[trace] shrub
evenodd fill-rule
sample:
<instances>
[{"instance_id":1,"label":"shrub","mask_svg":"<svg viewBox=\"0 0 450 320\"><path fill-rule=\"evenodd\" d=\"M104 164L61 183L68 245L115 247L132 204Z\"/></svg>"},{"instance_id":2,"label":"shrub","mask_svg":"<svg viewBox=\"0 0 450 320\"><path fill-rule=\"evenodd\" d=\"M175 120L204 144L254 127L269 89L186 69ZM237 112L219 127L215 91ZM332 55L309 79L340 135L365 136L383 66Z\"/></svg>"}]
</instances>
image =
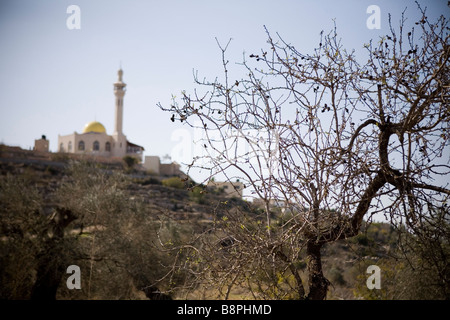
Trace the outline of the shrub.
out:
<instances>
[{"instance_id":1,"label":"shrub","mask_svg":"<svg viewBox=\"0 0 450 320\"><path fill-rule=\"evenodd\" d=\"M126 166L126 169L131 170L132 170L137 163L138 163L138 159L135 157L129 156L125 156L124 155L123 160Z\"/></svg>"},{"instance_id":2,"label":"shrub","mask_svg":"<svg viewBox=\"0 0 450 320\"><path fill-rule=\"evenodd\" d=\"M200 204L204 204L205 203L204 194L204 188L203 188L200 186L195 186L191 191L189 194L189 197L194 201Z\"/></svg>"},{"instance_id":3,"label":"shrub","mask_svg":"<svg viewBox=\"0 0 450 320\"><path fill-rule=\"evenodd\" d=\"M340 270L336 268L332 268L330 271L330 279L333 284L336 284L342 286L346 284L346 282Z\"/></svg>"},{"instance_id":4,"label":"shrub","mask_svg":"<svg viewBox=\"0 0 450 320\"><path fill-rule=\"evenodd\" d=\"M160 180L156 178L151 177L147 179L141 181L140 184L143 185L155 184L160 185L162 184Z\"/></svg>"},{"instance_id":5,"label":"shrub","mask_svg":"<svg viewBox=\"0 0 450 320\"><path fill-rule=\"evenodd\" d=\"M170 177L172 178L165 179L161 181L163 185L169 187L179 189L184 189L185 185L183 181L178 177Z\"/></svg>"}]
</instances>

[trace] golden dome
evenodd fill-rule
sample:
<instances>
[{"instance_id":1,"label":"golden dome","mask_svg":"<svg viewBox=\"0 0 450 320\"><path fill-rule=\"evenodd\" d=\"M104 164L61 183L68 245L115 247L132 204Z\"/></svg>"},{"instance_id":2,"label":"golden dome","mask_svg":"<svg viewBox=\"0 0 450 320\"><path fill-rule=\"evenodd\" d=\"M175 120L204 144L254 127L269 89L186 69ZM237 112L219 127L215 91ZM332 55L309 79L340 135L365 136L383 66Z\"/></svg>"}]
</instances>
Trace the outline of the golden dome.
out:
<instances>
[{"instance_id":1,"label":"golden dome","mask_svg":"<svg viewBox=\"0 0 450 320\"><path fill-rule=\"evenodd\" d=\"M83 133L95 132L96 133L106 133L106 129L105 128L101 123L96 121L93 121L86 124L83 130Z\"/></svg>"}]
</instances>

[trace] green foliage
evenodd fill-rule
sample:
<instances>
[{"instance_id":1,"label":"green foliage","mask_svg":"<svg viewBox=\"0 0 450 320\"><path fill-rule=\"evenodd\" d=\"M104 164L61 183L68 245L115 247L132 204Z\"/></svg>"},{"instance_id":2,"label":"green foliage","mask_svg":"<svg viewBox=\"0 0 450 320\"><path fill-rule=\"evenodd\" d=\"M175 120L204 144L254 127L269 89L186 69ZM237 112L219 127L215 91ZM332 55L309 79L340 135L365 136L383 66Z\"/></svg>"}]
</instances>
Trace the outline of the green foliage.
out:
<instances>
[{"instance_id":1,"label":"green foliage","mask_svg":"<svg viewBox=\"0 0 450 320\"><path fill-rule=\"evenodd\" d=\"M396 233L393 228L385 224L372 224L366 232L370 242L374 243L370 249L374 258L361 260L353 267L358 271L353 275L356 279L354 293L356 298L371 299L400 299L404 300L411 299L450 299L450 266L448 262L450 255L449 237L450 231L448 221L440 220L440 216L429 216L429 225L423 225L422 232L427 232L427 237L421 237L421 234L413 234L402 229L400 233ZM381 268L381 289L369 290L366 285L367 274L366 269L371 263ZM379 248L382 244L389 249L388 254L382 254Z\"/></svg>"},{"instance_id":2,"label":"green foliage","mask_svg":"<svg viewBox=\"0 0 450 320\"><path fill-rule=\"evenodd\" d=\"M360 245L365 246L369 245L369 237L368 239L367 235L363 234L360 233L352 239L352 242L356 243Z\"/></svg>"},{"instance_id":3,"label":"green foliage","mask_svg":"<svg viewBox=\"0 0 450 320\"><path fill-rule=\"evenodd\" d=\"M201 186L196 186L192 188L190 193L189 194L190 199L200 204L204 204L206 203L205 198L205 189Z\"/></svg>"},{"instance_id":4,"label":"green foliage","mask_svg":"<svg viewBox=\"0 0 450 320\"><path fill-rule=\"evenodd\" d=\"M152 177L148 177L150 178L140 179L136 179L135 182L142 185L162 185L162 183L159 179Z\"/></svg>"},{"instance_id":5,"label":"green foliage","mask_svg":"<svg viewBox=\"0 0 450 320\"><path fill-rule=\"evenodd\" d=\"M329 273L329 280L335 285L337 285L342 286L346 284L346 282L342 273L342 271L337 268L332 268Z\"/></svg>"},{"instance_id":6,"label":"green foliage","mask_svg":"<svg viewBox=\"0 0 450 320\"><path fill-rule=\"evenodd\" d=\"M173 188L180 189L184 189L185 187L185 183L178 177L171 177L161 181L162 183L162 185Z\"/></svg>"},{"instance_id":7,"label":"green foliage","mask_svg":"<svg viewBox=\"0 0 450 320\"><path fill-rule=\"evenodd\" d=\"M295 261L294 266L297 268L295 269L301 270L305 270L307 266L307 264L304 260L300 260L296 262Z\"/></svg>"},{"instance_id":8,"label":"green foliage","mask_svg":"<svg viewBox=\"0 0 450 320\"><path fill-rule=\"evenodd\" d=\"M33 283L33 270L36 264L36 256L39 251L39 243L42 239L46 223L46 219L41 215L42 205L42 199L31 177L28 169L24 174L0 176L0 284L0 299L29 299Z\"/></svg>"},{"instance_id":9,"label":"green foliage","mask_svg":"<svg viewBox=\"0 0 450 320\"><path fill-rule=\"evenodd\" d=\"M65 278L55 279L59 285L56 298L63 299L140 299L146 297L137 289L154 284L168 272L161 265L171 265L174 257L163 252L159 246L156 236L176 244L183 239L183 234L192 232L178 228L172 223L166 222L161 226L161 220L155 217L139 196L130 196L128 189L130 182L126 176L119 171L107 171L99 169L95 163L72 161L57 185L50 180L44 182L31 168L23 174L10 174L0 177L0 255L0 299L29 299L36 281L38 266L46 266L65 271L68 265L74 264L80 266L82 286L81 290L69 290L65 285ZM64 229L57 240L54 233L55 212L62 207L75 217ZM161 290L169 287L168 279L157 284ZM53 244L52 250L47 252L48 244ZM184 275L180 273L177 279L181 282ZM54 176L44 175L49 179L56 179Z\"/></svg>"},{"instance_id":10,"label":"green foliage","mask_svg":"<svg viewBox=\"0 0 450 320\"><path fill-rule=\"evenodd\" d=\"M80 255L89 257L88 261L82 260L77 261L84 272L82 276L82 282L86 284L82 290L76 293L78 299L135 299L139 297L135 288L150 285L163 276L164 270L155 261L170 264L170 258L157 249L155 238L148 235L155 235L163 230L156 221L152 219L142 199L136 196L131 197L127 190L130 181L120 172L107 173L90 164L75 164L69 171L70 179L58 189L57 198L79 215L78 223L89 227L90 237L78 237L77 242ZM74 293L62 287L60 295L65 298L74 298Z\"/></svg>"},{"instance_id":11,"label":"green foliage","mask_svg":"<svg viewBox=\"0 0 450 320\"><path fill-rule=\"evenodd\" d=\"M134 168L137 163L138 165L139 160L135 157L131 156L125 156L122 158L125 164L126 168L128 171L132 171Z\"/></svg>"},{"instance_id":12,"label":"green foliage","mask_svg":"<svg viewBox=\"0 0 450 320\"><path fill-rule=\"evenodd\" d=\"M61 162L66 162L70 160L70 158L69 154L60 152L56 153L50 153L50 157L52 161Z\"/></svg>"}]
</instances>

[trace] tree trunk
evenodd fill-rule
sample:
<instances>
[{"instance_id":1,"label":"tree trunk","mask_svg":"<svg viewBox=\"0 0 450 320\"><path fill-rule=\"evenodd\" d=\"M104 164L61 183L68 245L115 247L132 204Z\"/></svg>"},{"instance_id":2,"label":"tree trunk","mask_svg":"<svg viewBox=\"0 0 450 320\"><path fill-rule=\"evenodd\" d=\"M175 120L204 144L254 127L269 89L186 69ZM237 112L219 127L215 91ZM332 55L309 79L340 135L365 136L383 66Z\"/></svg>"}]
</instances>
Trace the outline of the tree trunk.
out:
<instances>
[{"instance_id":1,"label":"tree trunk","mask_svg":"<svg viewBox=\"0 0 450 320\"><path fill-rule=\"evenodd\" d=\"M42 252L38 257L38 265L37 269L36 280L33 286L31 296L31 300L56 300L56 293L64 273L64 266L61 262L61 257L62 253L59 245L55 239L50 239L44 248Z\"/></svg>"},{"instance_id":2,"label":"tree trunk","mask_svg":"<svg viewBox=\"0 0 450 320\"><path fill-rule=\"evenodd\" d=\"M307 297L310 300L324 300L327 294L329 282L323 275L321 259L321 252L320 252L322 245L321 243L316 243L310 239L307 244L308 269L309 277L309 293Z\"/></svg>"},{"instance_id":3,"label":"tree trunk","mask_svg":"<svg viewBox=\"0 0 450 320\"><path fill-rule=\"evenodd\" d=\"M71 211L63 208L57 208L56 213L51 222L51 226L53 233L52 237L45 240L43 244L43 248L37 258L38 262L36 280L33 286L31 294L31 299L36 300L55 300L56 296L57 290L61 282L62 277L67 266L66 252L68 248L65 247L64 234L65 229L76 217Z\"/></svg>"}]
</instances>

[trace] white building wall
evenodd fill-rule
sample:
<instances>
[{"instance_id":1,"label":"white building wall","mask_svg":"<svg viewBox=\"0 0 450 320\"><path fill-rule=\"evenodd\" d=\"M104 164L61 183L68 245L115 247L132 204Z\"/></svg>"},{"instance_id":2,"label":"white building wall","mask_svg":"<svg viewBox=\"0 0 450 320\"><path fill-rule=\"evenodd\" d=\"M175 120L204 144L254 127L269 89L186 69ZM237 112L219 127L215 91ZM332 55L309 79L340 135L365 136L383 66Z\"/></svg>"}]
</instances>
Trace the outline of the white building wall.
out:
<instances>
[{"instance_id":1,"label":"white building wall","mask_svg":"<svg viewBox=\"0 0 450 320\"><path fill-rule=\"evenodd\" d=\"M243 194L244 187L243 183L239 182L232 182L228 181L222 182L213 181L209 181L207 185L209 187L213 187L219 189L223 189L224 192L227 197L235 197L242 198Z\"/></svg>"},{"instance_id":2,"label":"white building wall","mask_svg":"<svg viewBox=\"0 0 450 320\"><path fill-rule=\"evenodd\" d=\"M145 161L144 159L143 167L148 171L154 172L155 174L159 175L160 173L160 160L158 156L145 156Z\"/></svg>"},{"instance_id":3,"label":"white building wall","mask_svg":"<svg viewBox=\"0 0 450 320\"><path fill-rule=\"evenodd\" d=\"M127 140L125 135L121 134L114 134L111 136L112 142L112 152L111 156L113 157L122 158L126 155L127 145Z\"/></svg>"},{"instance_id":4,"label":"white building wall","mask_svg":"<svg viewBox=\"0 0 450 320\"><path fill-rule=\"evenodd\" d=\"M73 153L74 151L74 147L73 149L75 139L75 135L76 133L64 136L58 135L58 152L68 152ZM69 149L69 144L73 145L72 146L72 150L70 152Z\"/></svg>"},{"instance_id":5,"label":"white building wall","mask_svg":"<svg viewBox=\"0 0 450 320\"><path fill-rule=\"evenodd\" d=\"M58 151L61 152L80 154L98 155L104 157L111 157L113 150L113 138L105 133L93 133L95 132L80 134L76 133L64 136L58 136ZM84 141L84 150L79 150L79 145L80 141ZM94 142L98 142L99 148L98 150L94 150ZM110 146L110 151L106 151L106 143L109 142ZM60 148L62 144L63 149Z\"/></svg>"}]
</instances>

